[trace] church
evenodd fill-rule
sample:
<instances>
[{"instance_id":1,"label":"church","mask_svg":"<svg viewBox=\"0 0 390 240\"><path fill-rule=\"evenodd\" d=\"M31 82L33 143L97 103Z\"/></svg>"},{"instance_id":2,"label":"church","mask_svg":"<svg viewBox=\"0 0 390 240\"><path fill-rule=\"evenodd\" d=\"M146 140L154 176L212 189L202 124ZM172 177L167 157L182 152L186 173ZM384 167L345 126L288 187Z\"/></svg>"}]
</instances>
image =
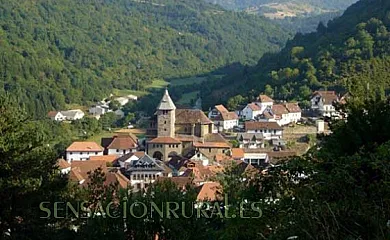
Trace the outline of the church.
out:
<instances>
[{"instance_id":1,"label":"church","mask_svg":"<svg viewBox=\"0 0 390 240\"><path fill-rule=\"evenodd\" d=\"M205 115L203 111L196 109L177 109L171 98L167 89L166 89L147 130L147 154L158 160L169 161L172 156L180 156L190 158L196 154L202 154L212 161L217 154L223 154L231 149L231 145L225 140L223 136L218 133L213 133L214 126L212 121Z\"/></svg>"}]
</instances>

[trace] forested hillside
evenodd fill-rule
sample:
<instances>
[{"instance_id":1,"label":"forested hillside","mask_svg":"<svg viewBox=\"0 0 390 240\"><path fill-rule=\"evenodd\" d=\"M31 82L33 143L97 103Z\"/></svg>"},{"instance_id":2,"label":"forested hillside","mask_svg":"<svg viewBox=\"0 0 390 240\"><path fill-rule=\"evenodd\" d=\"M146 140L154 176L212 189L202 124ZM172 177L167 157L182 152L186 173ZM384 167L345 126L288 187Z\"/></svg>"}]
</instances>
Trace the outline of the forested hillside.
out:
<instances>
[{"instance_id":1,"label":"forested hillside","mask_svg":"<svg viewBox=\"0 0 390 240\"><path fill-rule=\"evenodd\" d=\"M210 97L211 88L217 89L212 95L211 101L227 100L227 92L232 96L239 93L245 96L251 89L253 93L264 92L279 99L304 101L308 99L313 90L322 89L333 89L344 92L348 91L357 96L367 96L371 94L379 94L383 97L390 85L390 75L388 70L390 66L390 2L383 0L363 0L347 9L343 16L329 23L328 28L320 24L317 32L305 35L299 34L294 37L280 53L264 56L255 68L248 68L241 72L224 79L220 82L220 86L211 86L202 93ZM230 101L239 99L240 101L251 100L237 97Z\"/></svg>"},{"instance_id":2,"label":"forested hillside","mask_svg":"<svg viewBox=\"0 0 390 240\"><path fill-rule=\"evenodd\" d=\"M254 63L265 51L276 51L284 44L288 36L286 32L263 18L225 11L218 7L199 1L186 0L142 1L120 0L81 1L75 0L38 0L34 1L24 0L0 0L0 91L9 92L18 97L20 102L26 105L27 109L36 116L45 116L48 110L63 108L69 103L83 103L100 99L111 93L113 88L141 90L155 78L174 77L204 73L233 62Z\"/></svg>"}]
</instances>

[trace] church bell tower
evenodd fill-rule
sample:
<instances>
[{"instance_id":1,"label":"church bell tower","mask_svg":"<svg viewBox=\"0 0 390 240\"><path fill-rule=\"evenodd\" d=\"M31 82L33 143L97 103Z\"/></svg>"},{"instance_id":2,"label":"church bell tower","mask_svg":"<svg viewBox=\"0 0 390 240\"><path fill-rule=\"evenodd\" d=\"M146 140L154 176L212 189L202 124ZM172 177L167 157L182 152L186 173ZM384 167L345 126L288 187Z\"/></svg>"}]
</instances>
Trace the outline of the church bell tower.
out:
<instances>
[{"instance_id":1,"label":"church bell tower","mask_svg":"<svg viewBox=\"0 0 390 240\"><path fill-rule=\"evenodd\" d=\"M166 89L163 97L161 100L156 112L157 118L157 137L169 137L174 138L175 136L175 113L176 107L173 102L170 96L169 95L168 90Z\"/></svg>"}]
</instances>

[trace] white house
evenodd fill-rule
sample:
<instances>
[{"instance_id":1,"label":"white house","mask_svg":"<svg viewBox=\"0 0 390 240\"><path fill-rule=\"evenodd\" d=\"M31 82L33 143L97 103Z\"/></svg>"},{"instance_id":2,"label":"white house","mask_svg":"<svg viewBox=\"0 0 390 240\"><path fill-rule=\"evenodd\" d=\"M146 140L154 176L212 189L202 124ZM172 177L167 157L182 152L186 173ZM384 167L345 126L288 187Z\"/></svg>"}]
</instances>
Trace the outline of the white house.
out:
<instances>
[{"instance_id":1,"label":"white house","mask_svg":"<svg viewBox=\"0 0 390 240\"><path fill-rule=\"evenodd\" d=\"M62 174L68 174L71 170L71 164L66 161L63 159L59 159L57 163L57 165Z\"/></svg>"},{"instance_id":2,"label":"white house","mask_svg":"<svg viewBox=\"0 0 390 240\"><path fill-rule=\"evenodd\" d=\"M216 127L218 132L232 129L237 126L238 126L239 122L239 118L237 114L234 112L230 112L222 105L216 105L209 113L208 117L214 122L215 129Z\"/></svg>"},{"instance_id":3,"label":"white house","mask_svg":"<svg viewBox=\"0 0 390 240\"><path fill-rule=\"evenodd\" d=\"M251 165L256 166L262 165L268 163L268 155L264 150L258 149L244 149L244 162Z\"/></svg>"},{"instance_id":4,"label":"white house","mask_svg":"<svg viewBox=\"0 0 390 240\"><path fill-rule=\"evenodd\" d=\"M243 118L247 120L252 120L256 118L254 117L260 116L258 115L262 114L261 107L254 103L250 103L243 109L241 113Z\"/></svg>"},{"instance_id":5,"label":"white house","mask_svg":"<svg viewBox=\"0 0 390 240\"><path fill-rule=\"evenodd\" d=\"M277 123L281 126L286 125L290 123L290 118L289 112L285 106L286 105L281 104L277 104L272 106L271 111Z\"/></svg>"},{"instance_id":6,"label":"white house","mask_svg":"<svg viewBox=\"0 0 390 240\"><path fill-rule=\"evenodd\" d=\"M66 117L60 112L55 111L51 111L48 113L48 117L53 120L56 121L62 121L66 120Z\"/></svg>"},{"instance_id":7,"label":"white house","mask_svg":"<svg viewBox=\"0 0 390 240\"><path fill-rule=\"evenodd\" d=\"M274 100L266 95L259 95L259 96L256 101L255 104L259 106L261 108L261 112L263 112L265 109L270 108L273 106Z\"/></svg>"},{"instance_id":8,"label":"white house","mask_svg":"<svg viewBox=\"0 0 390 240\"><path fill-rule=\"evenodd\" d=\"M338 117L340 113L338 113L333 105L334 102L338 101L338 97L335 92L336 91L317 91L313 93L311 100L311 109L313 110L317 110L321 116L326 117Z\"/></svg>"},{"instance_id":9,"label":"white house","mask_svg":"<svg viewBox=\"0 0 390 240\"><path fill-rule=\"evenodd\" d=\"M61 111L61 113L64 117L65 115L66 120L71 121L81 119L85 116L83 115L85 115L83 111L79 109L77 109L75 110Z\"/></svg>"},{"instance_id":10,"label":"white house","mask_svg":"<svg viewBox=\"0 0 390 240\"><path fill-rule=\"evenodd\" d=\"M73 142L66 150L66 159L69 163L73 161L82 161L89 160L90 156L102 156L103 154L103 149L101 146L94 142Z\"/></svg>"},{"instance_id":11,"label":"white house","mask_svg":"<svg viewBox=\"0 0 390 240\"><path fill-rule=\"evenodd\" d=\"M289 124L293 122L298 122L301 118L301 114L302 116L301 110L298 104L296 103L287 103L283 104L276 104L271 107L267 108L259 117L259 121L272 122L276 122L281 126Z\"/></svg>"},{"instance_id":12,"label":"white house","mask_svg":"<svg viewBox=\"0 0 390 240\"><path fill-rule=\"evenodd\" d=\"M107 147L108 153L108 155L115 155L122 156L129 153L133 153L137 151L138 145L138 139L133 139L136 138L126 134L127 135L122 135L114 136L111 142Z\"/></svg>"},{"instance_id":13,"label":"white house","mask_svg":"<svg viewBox=\"0 0 390 240\"><path fill-rule=\"evenodd\" d=\"M134 161L138 160L146 154L145 152L133 152L124 155L117 159L118 165L119 163L120 168L125 168L125 169L130 167L130 166L133 162Z\"/></svg>"},{"instance_id":14,"label":"white house","mask_svg":"<svg viewBox=\"0 0 390 240\"><path fill-rule=\"evenodd\" d=\"M210 161L209 157L208 157L206 153L205 155L203 150L200 150L195 152L194 156L193 156L189 159L192 161L198 161L202 162L202 165L205 166L209 165Z\"/></svg>"},{"instance_id":15,"label":"white house","mask_svg":"<svg viewBox=\"0 0 390 240\"><path fill-rule=\"evenodd\" d=\"M302 116L302 111L298 104L296 103L286 103L285 106L289 113L288 116L290 124L291 123L293 122L296 123L301 120Z\"/></svg>"},{"instance_id":16,"label":"white house","mask_svg":"<svg viewBox=\"0 0 390 240\"><path fill-rule=\"evenodd\" d=\"M239 143L239 147L242 148L247 148L251 149L264 148L264 138L262 133L239 133L237 136L237 140Z\"/></svg>"},{"instance_id":17,"label":"white house","mask_svg":"<svg viewBox=\"0 0 390 240\"><path fill-rule=\"evenodd\" d=\"M125 169L126 172L130 179L131 185L136 191L147 188L151 184L156 181L159 177L172 177L172 170L167 167L162 161L156 160L149 156L150 155L145 154L145 155L137 160L131 162Z\"/></svg>"},{"instance_id":18,"label":"white house","mask_svg":"<svg viewBox=\"0 0 390 240\"><path fill-rule=\"evenodd\" d=\"M283 127L282 127L276 122L259 122L247 121L249 122L245 122L245 131L248 133L262 133L265 140L278 139L279 139L283 137Z\"/></svg>"}]
</instances>

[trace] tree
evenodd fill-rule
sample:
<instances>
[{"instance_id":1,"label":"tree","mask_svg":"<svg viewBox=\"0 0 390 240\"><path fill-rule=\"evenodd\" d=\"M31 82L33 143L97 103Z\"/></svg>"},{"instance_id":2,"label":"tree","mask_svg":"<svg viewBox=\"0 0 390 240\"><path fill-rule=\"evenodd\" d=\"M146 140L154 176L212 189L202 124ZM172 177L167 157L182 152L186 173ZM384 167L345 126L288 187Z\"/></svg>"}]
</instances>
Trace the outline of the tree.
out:
<instances>
[{"instance_id":1,"label":"tree","mask_svg":"<svg viewBox=\"0 0 390 240\"><path fill-rule=\"evenodd\" d=\"M54 219L52 214L49 218L39 218L47 214L39 209L42 202L51 202L65 200L59 196L65 192L67 180L61 176L56 165L56 154L50 144L54 138L51 134L51 129L45 129L43 124L37 121L33 121L29 120L26 113L15 104L15 100L7 96L1 96L0 99L0 174L0 203L2 207L0 209L0 233L2 238L17 239L26 239L27 236L32 239L49 239L54 236L57 229L49 226L49 224L58 224L60 220Z\"/></svg>"},{"instance_id":2,"label":"tree","mask_svg":"<svg viewBox=\"0 0 390 240\"><path fill-rule=\"evenodd\" d=\"M230 110L236 110L240 104L243 104L246 100L243 96L239 95L237 95L233 97L228 100L227 104L227 108Z\"/></svg>"},{"instance_id":3,"label":"tree","mask_svg":"<svg viewBox=\"0 0 390 240\"><path fill-rule=\"evenodd\" d=\"M111 100L109 104L109 108L114 111L118 110L119 108L120 110L121 105L119 101L115 100Z\"/></svg>"}]
</instances>

